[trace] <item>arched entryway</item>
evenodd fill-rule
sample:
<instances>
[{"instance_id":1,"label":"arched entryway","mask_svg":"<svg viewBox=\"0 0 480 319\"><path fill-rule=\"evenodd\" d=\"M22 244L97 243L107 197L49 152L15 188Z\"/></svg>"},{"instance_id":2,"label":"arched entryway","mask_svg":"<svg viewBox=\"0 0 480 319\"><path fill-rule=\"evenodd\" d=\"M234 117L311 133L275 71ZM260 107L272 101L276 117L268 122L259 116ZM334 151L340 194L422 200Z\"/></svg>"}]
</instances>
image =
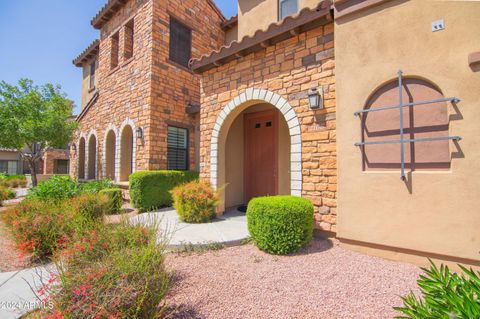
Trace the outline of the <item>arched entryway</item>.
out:
<instances>
[{"instance_id":1,"label":"arched entryway","mask_svg":"<svg viewBox=\"0 0 480 319\"><path fill-rule=\"evenodd\" d=\"M85 138L83 137L79 139L78 148L78 179L85 179L85 167L86 155L85 157L86 151L86 145Z\"/></svg>"},{"instance_id":2,"label":"arched entryway","mask_svg":"<svg viewBox=\"0 0 480 319\"><path fill-rule=\"evenodd\" d=\"M249 199L258 196L282 194L290 194L301 197L302 178L301 171L301 139L299 122L293 109L285 99L275 93L258 89L250 89L229 103L219 114L212 134L211 147L211 184L217 188L225 185L220 211L239 205L247 204Z\"/></svg>"},{"instance_id":3,"label":"arched entryway","mask_svg":"<svg viewBox=\"0 0 480 319\"><path fill-rule=\"evenodd\" d=\"M89 138L88 145L88 174L87 179L91 180L96 179L97 167L97 141L96 137L93 133Z\"/></svg>"},{"instance_id":4,"label":"arched entryway","mask_svg":"<svg viewBox=\"0 0 480 319\"><path fill-rule=\"evenodd\" d=\"M120 157L120 181L128 181L129 176L133 171L134 147L134 141L133 128L129 125L125 125L121 132Z\"/></svg>"},{"instance_id":5,"label":"arched entryway","mask_svg":"<svg viewBox=\"0 0 480 319\"><path fill-rule=\"evenodd\" d=\"M106 135L105 142L105 177L111 179L111 180L115 180L115 169L116 147L116 135L114 131L110 129Z\"/></svg>"}]
</instances>

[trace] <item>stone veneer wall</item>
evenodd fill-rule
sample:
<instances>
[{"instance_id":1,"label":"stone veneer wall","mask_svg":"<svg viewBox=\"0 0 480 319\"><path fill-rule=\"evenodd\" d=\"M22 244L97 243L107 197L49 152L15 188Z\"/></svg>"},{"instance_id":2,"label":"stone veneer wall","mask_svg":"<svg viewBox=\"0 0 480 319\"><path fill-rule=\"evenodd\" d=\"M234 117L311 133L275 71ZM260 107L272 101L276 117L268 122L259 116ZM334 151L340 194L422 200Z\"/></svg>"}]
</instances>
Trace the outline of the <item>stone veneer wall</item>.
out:
<instances>
[{"instance_id":1,"label":"stone veneer wall","mask_svg":"<svg viewBox=\"0 0 480 319\"><path fill-rule=\"evenodd\" d=\"M101 30L99 65L96 73L99 95L97 101L80 121L80 126L74 141L77 145L81 136L85 137L87 146L90 135L94 134L97 138L97 177L105 177L105 138L110 128L116 132L116 176L119 177L121 127L128 123L134 127L141 127L144 132L144 140L135 139L135 149L134 170L157 169L166 169L167 144L166 137L167 122L192 128L190 136L190 158L191 168L195 168L195 134L193 129L198 121L195 117L186 115L185 110L188 103L200 105L199 77L188 70L169 61L169 20L170 14L193 28L192 55L197 57L219 47L224 42L224 34L220 27L221 20L206 0L173 1L139 0L130 0ZM125 36L125 25L134 18L134 53L132 58L124 60L123 55ZM110 58L112 43L110 37L119 31L119 66L111 71ZM71 152L72 162L71 176L77 177L78 154Z\"/></svg>"},{"instance_id":2,"label":"stone veneer wall","mask_svg":"<svg viewBox=\"0 0 480 319\"><path fill-rule=\"evenodd\" d=\"M201 178L209 181L211 177L211 138L218 135L219 127L215 126L224 107L238 96L247 97L247 89L262 89L280 95L293 108L300 123L302 150L301 160L302 164L302 196L311 200L315 206L315 219L317 228L329 232L336 232L337 181L336 160L336 115L333 37L333 24L329 24L298 35L258 52L205 72L202 76L201 89L202 94L201 115L201 147L200 151L201 165ZM325 109L313 111L309 108L307 93L311 87L322 87L324 92L324 103Z\"/></svg>"},{"instance_id":3,"label":"stone veneer wall","mask_svg":"<svg viewBox=\"0 0 480 319\"><path fill-rule=\"evenodd\" d=\"M55 171L55 161L58 160L69 160L69 152L68 150L56 149L51 149L47 151L46 151L43 158L43 167L44 165L43 173L46 174L55 174L54 169Z\"/></svg>"}]
</instances>

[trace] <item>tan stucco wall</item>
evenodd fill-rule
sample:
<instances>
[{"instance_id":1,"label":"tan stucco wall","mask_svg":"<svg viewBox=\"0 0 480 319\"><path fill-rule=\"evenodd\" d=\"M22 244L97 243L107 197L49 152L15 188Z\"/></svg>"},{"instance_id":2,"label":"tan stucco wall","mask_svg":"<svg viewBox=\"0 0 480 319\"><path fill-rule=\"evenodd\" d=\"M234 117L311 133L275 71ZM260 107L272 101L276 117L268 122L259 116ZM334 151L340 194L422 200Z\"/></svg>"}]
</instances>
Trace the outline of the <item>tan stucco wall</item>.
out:
<instances>
[{"instance_id":1,"label":"tan stucco wall","mask_svg":"<svg viewBox=\"0 0 480 319\"><path fill-rule=\"evenodd\" d=\"M278 21L278 7L279 0L238 0L238 39L242 39L246 35L252 36L258 29L265 30L270 24ZM298 6L299 10L307 7L312 8L316 7L321 1L315 0L298 0Z\"/></svg>"},{"instance_id":2,"label":"tan stucco wall","mask_svg":"<svg viewBox=\"0 0 480 319\"><path fill-rule=\"evenodd\" d=\"M464 258L463 262L480 263L480 201L480 124L480 73L472 71L468 65L468 53L480 50L480 25L477 20L480 15L480 2L415 0L411 1L393 1L337 19L335 33L337 93L338 211L338 237L366 243L376 244L432 254L439 256ZM455 96L461 99L457 110L449 104L450 122L450 134L464 137L459 143L460 150L451 142L452 159L450 171L425 171L408 174L407 184L401 181L399 172L362 172L361 151L352 145L361 139L359 118L353 116L354 111L362 108L371 93L382 84L394 78L398 69L402 69L406 75L422 77L436 84L446 97ZM431 32L431 22L440 19L445 19L446 29L438 32Z\"/></svg>"},{"instance_id":3,"label":"tan stucco wall","mask_svg":"<svg viewBox=\"0 0 480 319\"><path fill-rule=\"evenodd\" d=\"M229 45L232 42L238 40L242 40L237 36L239 36L238 32L239 32L238 26L238 22L235 26L225 32L225 45Z\"/></svg>"},{"instance_id":4,"label":"tan stucco wall","mask_svg":"<svg viewBox=\"0 0 480 319\"><path fill-rule=\"evenodd\" d=\"M227 132L225 131L226 136L225 143L220 145L220 150L225 149L225 165L219 165L220 175L225 177L225 189L224 193L225 201L225 208L228 208L244 204L244 173L244 114L258 112L273 109L272 105L263 103L243 108L236 114L232 114L233 121ZM278 132L278 150L279 194L282 195L290 194L290 137L287 123L279 112L278 123L279 127Z\"/></svg>"},{"instance_id":5,"label":"tan stucco wall","mask_svg":"<svg viewBox=\"0 0 480 319\"><path fill-rule=\"evenodd\" d=\"M17 161L21 159L20 154L21 153L16 152L4 151L0 151L0 160L6 160Z\"/></svg>"},{"instance_id":6,"label":"tan stucco wall","mask_svg":"<svg viewBox=\"0 0 480 319\"><path fill-rule=\"evenodd\" d=\"M84 64L82 68L82 103L81 108L83 109L90 100L93 95L95 92L95 88L97 86L97 82L98 76L96 76L95 81L95 87L91 89L90 84L90 66L92 62L93 64L93 60L86 63ZM95 61L96 65L97 69L98 67L98 61Z\"/></svg>"}]
</instances>

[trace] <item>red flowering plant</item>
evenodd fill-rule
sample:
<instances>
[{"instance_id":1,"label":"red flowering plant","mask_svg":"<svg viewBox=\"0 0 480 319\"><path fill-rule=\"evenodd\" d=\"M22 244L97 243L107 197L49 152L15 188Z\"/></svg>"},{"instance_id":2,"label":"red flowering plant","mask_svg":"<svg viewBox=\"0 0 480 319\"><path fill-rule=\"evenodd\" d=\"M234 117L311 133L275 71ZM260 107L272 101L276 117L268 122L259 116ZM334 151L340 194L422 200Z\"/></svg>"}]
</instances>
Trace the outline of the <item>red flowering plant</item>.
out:
<instances>
[{"instance_id":1,"label":"red flowering plant","mask_svg":"<svg viewBox=\"0 0 480 319\"><path fill-rule=\"evenodd\" d=\"M210 222L215 217L216 209L219 199L218 193L212 188L210 184L198 181L194 181L175 188L171 191L174 203L172 203L182 221L189 223L201 223Z\"/></svg>"},{"instance_id":2,"label":"red flowering plant","mask_svg":"<svg viewBox=\"0 0 480 319\"><path fill-rule=\"evenodd\" d=\"M62 252L55 254L56 265L59 273L59 283L48 292L55 308L48 315L50 319L55 314L62 314L66 318L156 318L162 310L161 303L168 289L168 276L164 266L164 245L158 245L157 233L154 229L122 223L118 225L100 225L85 235L75 237Z\"/></svg>"}]
</instances>

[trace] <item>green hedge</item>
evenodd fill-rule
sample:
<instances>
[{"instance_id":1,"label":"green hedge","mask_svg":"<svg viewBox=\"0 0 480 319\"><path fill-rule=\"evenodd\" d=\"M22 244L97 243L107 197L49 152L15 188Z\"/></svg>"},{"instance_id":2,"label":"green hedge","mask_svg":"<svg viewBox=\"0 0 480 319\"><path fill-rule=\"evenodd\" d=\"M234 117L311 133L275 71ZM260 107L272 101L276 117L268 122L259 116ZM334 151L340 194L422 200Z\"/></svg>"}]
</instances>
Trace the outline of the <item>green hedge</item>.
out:
<instances>
[{"instance_id":1,"label":"green hedge","mask_svg":"<svg viewBox=\"0 0 480 319\"><path fill-rule=\"evenodd\" d=\"M129 189L131 201L135 208L136 208L143 212L146 211L150 211L158 208L171 206L173 202L171 193L169 192L178 186L198 179L198 173L190 171L140 171L130 175L129 180Z\"/></svg>"},{"instance_id":2,"label":"green hedge","mask_svg":"<svg viewBox=\"0 0 480 319\"><path fill-rule=\"evenodd\" d=\"M121 213L123 203L122 190L119 188L112 188L108 189L100 190L99 195L103 195L107 196L110 202L109 207L109 214L117 214Z\"/></svg>"},{"instance_id":3,"label":"green hedge","mask_svg":"<svg viewBox=\"0 0 480 319\"><path fill-rule=\"evenodd\" d=\"M247 210L247 214L248 228L251 236L258 248L267 252L275 254L286 254L294 252L298 250L311 242L313 234L314 208L311 202L304 198L289 196L275 196L271 197L265 197L255 198L250 201Z\"/></svg>"}]
</instances>

